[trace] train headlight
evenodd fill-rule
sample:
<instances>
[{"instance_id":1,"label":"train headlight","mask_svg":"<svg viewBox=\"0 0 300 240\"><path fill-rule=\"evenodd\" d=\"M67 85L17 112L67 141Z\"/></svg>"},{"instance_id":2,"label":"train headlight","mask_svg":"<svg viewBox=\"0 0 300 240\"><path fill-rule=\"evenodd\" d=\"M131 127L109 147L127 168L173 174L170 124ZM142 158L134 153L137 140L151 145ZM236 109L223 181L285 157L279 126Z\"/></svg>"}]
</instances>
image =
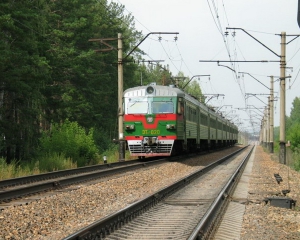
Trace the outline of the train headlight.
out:
<instances>
[{"instance_id":1,"label":"train headlight","mask_svg":"<svg viewBox=\"0 0 300 240\"><path fill-rule=\"evenodd\" d=\"M167 124L166 127L166 129L176 129L176 125L174 124Z\"/></svg>"},{"instance_id":2,"label":"train headlight","mask_svg":"<svg viewBox=\"0 0 300 240\"><path fill-rule=\"evenodd\" d=\"M152 86L148 86L146 89L146 92L149 94L153 94L154 92L154 88Z\"/></svg>"},{"instance_id":3,"label":"train headlight","mask_svg":"<svg viewBox=\"0 0 300 240\"><path fill-rule=\"evenodd\" d=\"M126 130L134 130L135 128L134 124L129 124L131 125L126 125Z\"/></svg>"}]
</instances>

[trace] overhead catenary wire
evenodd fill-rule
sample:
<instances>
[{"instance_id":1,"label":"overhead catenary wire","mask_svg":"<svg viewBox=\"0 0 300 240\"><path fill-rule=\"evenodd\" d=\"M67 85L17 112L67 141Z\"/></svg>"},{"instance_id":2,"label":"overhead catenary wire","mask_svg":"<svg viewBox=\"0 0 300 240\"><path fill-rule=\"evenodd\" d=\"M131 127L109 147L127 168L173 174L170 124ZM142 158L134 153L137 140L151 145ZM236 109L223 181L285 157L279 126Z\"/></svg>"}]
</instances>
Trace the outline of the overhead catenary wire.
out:
<instances>
[{"instance_id":1,"label":"overhead catenary wire","mask_svg":"<svg viewBox=\"0 0 300 240\"><path fill-rule=\"evenodd\" d=\"M179 72L180 72L182 64L183 63L184 63L186 67L186 65L181 53L178 47L179 46L176 46L178 51L181 58L180 60L174 60L170 55L163 44L162 45L162 41L168 42L168 40L163 38L164 37L158 36L160 37L159 41L157 38L157 40L153 38L149 38L150 40L160 42L160 44L162 48L170 62L173 67ZM148 31L151 32L151 30L135 17L134 16L134 20L137 22L144 28ZM116 0L119 4L123 5L125 10L130 14L132 14L132 12L127 9L122 3L120 0ZM181 64L179 69L174 62L176 61L181 61ZM188 69L189 73L191 73L193 76L194 74L190 71L192 70ZM149 54L145 54L149 57L150 57ZM171 41L174 42L176 43L176 41Z\"/></svg>"},{"instance_id":2,"label":"overhead catenary wire","mask_svg":"<svg viewBox=\"0 0 300 240\"><path fill-rule=\"evenodd\" d=\"M180 54L175 53L175 49L173 48L173 44L172 42L167 40L168 39L163 39L161 43L162 47L164 47L164 49L162 49L160 54L166 55L165 53L166 51L167 55L166 59L168 63L171 67L171 69L175 69L174 74L178 70L182 71L184 69L190 75L193 70L194 72L196 68L193 68L193 64L187 64L185 63L189 63L190 59L185 59L184 53L185 53L182 48L182 42L174 42L174 46L176 44L177 49ZM213 28L215 28L215 32L218 34L222 33L222 31L219 31L219 25L218 21L220 22L222 27L229 26L230 26L229 22L231 21L229 20L234 20L234 18L231 19L232 12L231 11L233 10L231 5L228 5L227 1L221 0L223 1L209 0L209 5L205 4L205 5L210 6L211 10L215 17L210 19L214 19L217 28L214 27L215 26L213 21L212 20L210 21L213 26ZM234 37L230 34L233 32L229 32L230 35L226 38L226 40L225 44L227 44L230 52L230 56L232 60L241 59L246 59L248 58L247 53L246 55L248 49L240 48L245 46L240 43L242 43L240 38L238 37ZM234 86L234 87L239 90L236 90L235 95L239 96L240 95L244 95L243 93L249 88L248 84L241 77L240 79L233 73L231 73L233 77L233 79L241 86ZM251 64L249 64L233 63L235 64L231 67L234 69L238 69L246 67ZM147 50L148 56L152 55L151 51L152 51L154 46L156 45L157 40L152 39L156 42L152 44L152 48L147 49L148 45L144 48ZM274 34L269 31L258 31L248 30L250 31L265 34L272 35ZM145 20L139 20L141 19L145 19L140 17L140 19L137 19L140 24L147 25ZM298 81L294 79L291 79L291 84L293 84L293 88L296 84L297 86ZM224 52L222 53L229 54L224 51L228 51L227 50L226 45L223 44ZM160 14L157 18L157 20L162 19L164 15ZM133 5L135 10L132 12L139 11L139 8L135 8L136 5ZM129 7L131 3L131 1L129 1L129 2L125 4ZM205 11L209 14L209 10L210 11L207 6ZM215 15L215 11L217 11L218 16L218 20ZM249 71L252 73L254 73L250 70L246 69L241 69L245 71ZM277 73L270 72L270 73L265 75L267 75L276 74ZM244 104L244 98L239 102ZM148 21L155 22L153 18L152 18ZM294 67L294 69L295 73L293 74L298 73L298 68L296 71ZM246 29L252 29L249 24L248 28L243 28ZM213 85L215 84L213 81L209 83ZM226 75L228 80L228 73L225 72ZM218 46L221 46L216 44L216 47L218 50ZM132 1L135 4L139 2ZM222 34L222 39L224 42L223 38L224 34ZM297 58L297 54L293 60ZM190 48L196 46L189 46ZM290 54L288 54L288 56L293 56ZM173 64L177 67L175 68L174 66L173 68ZM149 2L149 7L151 3L152 2ZM229 76L229 81L231 77L232 76ZM207 84L206 89L209 87ZM119 0L120 3L123 0ZM154 2L153 5L157 5ZM174 2L174 8L176 4ZM137 17L139 17L139 14L137 14ZM267 39L270 36L266 36ZM215 50L211 51L215 53ZM191 55L187 56L190 58ZM227 65L230 66L229 62ZM254 56L253 54L249 56ZM219 71L222 72L222 69ZM207 19L207 15L206 13L206 17ZM294 50L298 50L298 47L297 49ZM177 19L180 20L180 18ZM197 31L197 29L194 30ZM205 34L204 31L203 34ZM182 50L182 52L179 51ZM146 6L145 4L144 7ZM140 12L135 12L138 13ZM268 30L270 29L265 29ZM239 87L240 89L237 88Z\"/></svg>"},{"instance_id":3,"label":"overhead catenary wire","mask_svg":"<svg viewBox=\"0 0 300 240\"><path fill-rule=\"evenodd\" d=\"M227 40L225 37L225 35L222 30L222 25L220 21L218 10L218 8L217 8L214 0L212 0L212 2L217 20L216 21L210 5L209 0L207 0L208 5L212 16L216 26L222 37L228 56L230 60L231 65L234 71L233 70L232 74L239 87L242 98L246 101L245 99L244 95L245 91L245 86L241 86L237 73L238 64L233 63L232 56L230 52L230 48ZM224 14L226 18L227 24L227 26L229 26L229 22L225 7L224 1L222 1L222 5L224 10ZM233 52L234 60L238 59L237 58L237 53L235 45L237 44L234 44L234 53ZM234 39L234 43L235 43L235 37ZM245 106L246 104L246 102L245 101ZM234 33L233 36L235 35ZM244 87L244 91L243 88L243 87Z\"/></svg>"}]
</instances>

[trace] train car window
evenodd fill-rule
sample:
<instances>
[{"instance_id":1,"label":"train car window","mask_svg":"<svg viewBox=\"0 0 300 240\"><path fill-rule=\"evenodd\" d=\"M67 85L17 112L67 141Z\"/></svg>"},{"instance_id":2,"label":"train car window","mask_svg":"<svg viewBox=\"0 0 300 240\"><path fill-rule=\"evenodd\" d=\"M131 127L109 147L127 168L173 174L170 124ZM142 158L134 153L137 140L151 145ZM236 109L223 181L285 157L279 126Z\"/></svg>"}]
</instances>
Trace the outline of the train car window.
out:
<instances>
[{"instance_id":1,"label":"train car window","mask_svg":"<svg viewBox=\"0 0 300 240\"><path fill-rule=\"evenodd\" d=\"M148 102L144 101L137 101L131 100L133 101L128 102L127 107L127 114L147 114L148 112Z\"/></svg>"},{"instance_id":2,"label":"train car window","mask_svg":"<svg viewBox=\"0 0 300 240\"><path fill-rule=\"evenodd\" d=\"M191 109L191 121L196 122L196 110L195 109Z\"/></svg>"},{"instance_id":3,"label":"train car window","mask_svg":"<svg viewBox=\"0 0 300 240\"><path fill-rule=\"evenodd\" d=\"M205 126L207 126L208 125L207 120L207 116L203 113L202 112L200 117L201 119L201 124Z\"/></svg>"}]
</instances>

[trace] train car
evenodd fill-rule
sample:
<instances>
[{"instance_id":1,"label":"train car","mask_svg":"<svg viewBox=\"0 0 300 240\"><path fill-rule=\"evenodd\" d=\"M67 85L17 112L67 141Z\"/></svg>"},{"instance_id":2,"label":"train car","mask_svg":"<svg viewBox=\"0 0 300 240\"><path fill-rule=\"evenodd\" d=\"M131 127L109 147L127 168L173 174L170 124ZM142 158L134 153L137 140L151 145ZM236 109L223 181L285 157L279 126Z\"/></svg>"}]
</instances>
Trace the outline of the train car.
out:
<instances>
[{"instance_id":1,"label":"train car","mask_svg":"<svg viewBox=\"0 0 300 240\"><path fill-rule=\"evenodd\" d=\"M173 85L167 86L163 86L153 83L146 86L141 86L128 89L123 93L124 121L124 136L131 156L137 156L141 158L148 156L168 156L180 153L184 151L191 152L224 146L232 145L237 142L238 131L236 126L196 99Z\"/></svg>"}]
</instances>

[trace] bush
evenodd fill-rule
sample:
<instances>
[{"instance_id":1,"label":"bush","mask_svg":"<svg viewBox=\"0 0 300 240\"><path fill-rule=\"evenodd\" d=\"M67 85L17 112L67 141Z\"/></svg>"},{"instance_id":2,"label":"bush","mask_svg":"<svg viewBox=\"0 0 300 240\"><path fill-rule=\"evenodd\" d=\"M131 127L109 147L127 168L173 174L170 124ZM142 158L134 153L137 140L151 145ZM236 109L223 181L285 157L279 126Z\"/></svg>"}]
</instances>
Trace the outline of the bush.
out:
<instances>
[{"instance_id":1,"label":"bush","mask_svg":"<svg viewBox=\"0 0 300 240\"><path fill-rule=\"evenodd\" d=\"M41 172L48 172L60 170L75 168L77 167L77 164L73 162L70 158L64 158L66 157L62 154L56 153L48 153L50 154L46 154L39 159L37 163L38 163L38 168L39 168Z\"/></svg>"},{"instance_id":2,"label":"bush","mask_svg":"<svg viewBox=\"0 0 300 240\"><path fill-rule=\"evenodd\" d=\"M293 167L296 171L300 171L300 149L295 149L295 150L292 155L293 157Z\"/></svg>"},{"instance_id":3,"label":"bush","mask_svg":"<svg viewBox=\"0 0 300 240\"><path fill-rule=\"evenodd\" d=\"M75 162L76 162L78 167L87 165L93 163L93 159L95 159L98 151L93 139L93 128L87 133L83 128L79 126L77 122L71 122L67 120L62 124L53 124L51 131L44 132L40 140L40 155L46 157L51 157L53 162L56 162L56 159L67 158L71 158Z\"/></svg>"},{"instance_id":4,"label":"bush","mask_svg":"<svg viewBox=\"0 0 300 240\"><path fill-rule=\"evenodd\" d=\"M5 159L4 158L0 158L0 180L25 176L41 173L34 163L33 164L29 162L23 163L19 161L15 160L12 160L10 164L7 164Z\"/></svg>"},{"instance_id":5,"label":"bush","mask_svg":"<svg viewBox=\"0 0 300 240\"><path fill-rule=\"evenodd\" d=\"M15 168L16 165L14 161L10 164L7 164L5 159L4 158L0 158L0 180L6 179L9 178L14 177L15 173L15 170L16 166Z\"/></svg>"},{"instance_id":6,"label":"bush","mask_svg":"<svg viewBox=\"0 0 300 240\"><path fill-rule=\"evenodd\" d=\"M288 133L286 139L290 141L291 143L291 148L293 152L298 148L300 147L300 123L295 123L288 131Z\"/></svg>"}]
</instances>

